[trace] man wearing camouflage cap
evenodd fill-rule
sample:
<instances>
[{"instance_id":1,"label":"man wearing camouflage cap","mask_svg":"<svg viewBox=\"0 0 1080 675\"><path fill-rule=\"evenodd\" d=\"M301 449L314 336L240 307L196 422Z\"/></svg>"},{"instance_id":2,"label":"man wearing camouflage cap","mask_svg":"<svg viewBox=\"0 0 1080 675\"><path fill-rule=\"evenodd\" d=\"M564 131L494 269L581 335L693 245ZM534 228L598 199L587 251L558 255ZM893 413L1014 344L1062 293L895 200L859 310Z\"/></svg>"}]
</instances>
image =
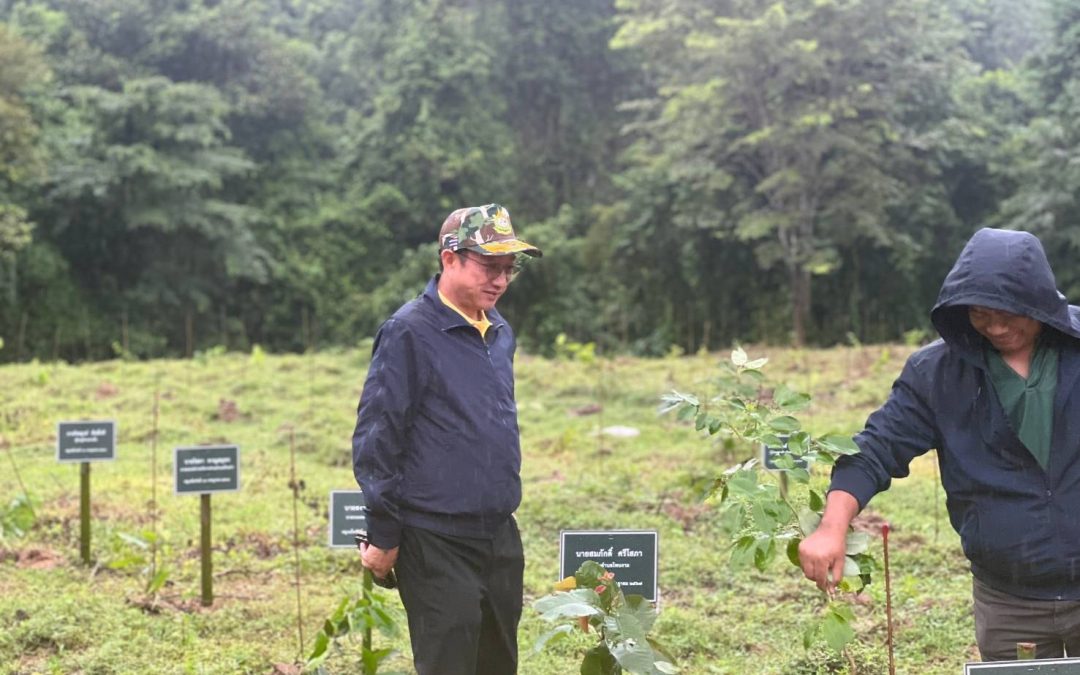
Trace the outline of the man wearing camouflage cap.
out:
<instances>
[{"instance_id":1,"label":"man wearing camouflage cap","mask_svg":"<svg viewBox=\"0 0 1080 675\"><path fill-rule=\"evenodd\" d=\"M492 204L455 210L447 217L439 233L440 270L420 296L398 309L379 329L359 406L353 441L354 473L367 502L369 543L361 548L362 563L380 580L394 571L408 619L415 666L419 675L497 675L517 672L517 627L522 608L523 551L513 513L521 500L520 451L513 378L514 334L494 307L518 269L520 255L540 257L540 250L516 237L506 208Z\"/></svg>"}]
</instances>

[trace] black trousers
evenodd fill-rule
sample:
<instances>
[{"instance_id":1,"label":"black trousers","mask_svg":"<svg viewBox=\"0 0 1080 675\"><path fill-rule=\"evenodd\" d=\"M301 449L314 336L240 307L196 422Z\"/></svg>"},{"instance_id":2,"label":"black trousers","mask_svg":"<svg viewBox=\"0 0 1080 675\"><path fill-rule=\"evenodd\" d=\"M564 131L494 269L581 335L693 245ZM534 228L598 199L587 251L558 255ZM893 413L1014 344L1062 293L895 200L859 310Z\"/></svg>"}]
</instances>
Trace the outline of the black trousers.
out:
<instances>
[{"instance_id":1,"label":"black trousers","mask_svg":"<svg viewBox=\"0 0 1080 675\"><path fill-rule=\"evenodd\" d=\"M983 661L1016 660L1016 642L1031 642L1036 644L1035 655L1036 659L1045 659L1080 656L1080 600L1035 600L1020 598L994 589L977 579L973 579L974 614L977 644Z\"/></svg>"},{"instance_id":2,"label":"black trousers","mask_svg":"<svg viewBox=\"0 0 1080 675\"><path fill-rule=\"evenodd\" d=\"M492 540L454 537L407 526L403 531L396 568L401 598L407 614L415 665L418 675L513 675L517 669L517 627L522 612L524 557L519 532L514 518L509 518Z\"/></svg>"}]
</instances>

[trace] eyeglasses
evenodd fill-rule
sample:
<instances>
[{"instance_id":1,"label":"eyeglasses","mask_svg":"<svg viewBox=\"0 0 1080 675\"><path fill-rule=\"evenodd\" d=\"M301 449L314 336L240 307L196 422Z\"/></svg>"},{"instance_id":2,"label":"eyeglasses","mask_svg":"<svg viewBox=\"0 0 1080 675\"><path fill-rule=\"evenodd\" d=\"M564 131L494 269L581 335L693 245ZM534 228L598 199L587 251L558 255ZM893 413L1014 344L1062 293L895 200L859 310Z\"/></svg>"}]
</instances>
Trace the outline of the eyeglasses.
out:
<instances>
[{"instance_id":1,"label":"eyeglasses","mask_svg":"<svg viewBox=\"0 0 1080 675\"><path fill-rule=\"evenodd\" d=\"M488 280L494 280L501 276L506 276L508 282L514 280L524 267L524 261L519 257L515 257L512 263L508 265L486 262L479 258L468 255L464 252L460 251L458 253L461 257L474 263L483 268Z\"/></svg>"}]
</instances>

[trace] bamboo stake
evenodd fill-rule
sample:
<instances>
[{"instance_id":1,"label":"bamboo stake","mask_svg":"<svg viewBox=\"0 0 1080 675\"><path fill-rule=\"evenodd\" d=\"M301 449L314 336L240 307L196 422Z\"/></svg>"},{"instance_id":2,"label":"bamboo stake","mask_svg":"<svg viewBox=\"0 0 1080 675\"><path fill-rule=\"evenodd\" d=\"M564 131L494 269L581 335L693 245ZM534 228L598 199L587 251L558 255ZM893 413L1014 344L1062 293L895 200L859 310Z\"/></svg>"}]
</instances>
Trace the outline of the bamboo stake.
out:
<instances>
[{"instance_id":1,"label":"bamboo stake","mask_svg":"<svg viewBox=\"0 0 1080 675\"><path fill-rule=\"evenodd\" d=\"M297 612L297 624L300 658L303 660L304 648L300 561L299 546L298 506L299 496L299 484L297 480L295 463L296 453L294 429L290 427L290 483L293 494L293 515L294 519L293 538L293 543L295 567L295 577Z\"/></svg>"},{"instance_id":2,"label":"bamboo stake","mask_svg":"<svg viewBox=\"0 0 1080 675\"><path fill-rule=\"evenodd\" d=\"M151 469L152 479L151 483L152 493L150 508L151 508L152 538L151 546L152 552L151 572L150 576L151 580L155 579L157 573L158 537L157 484L157 443L159 416L159 389L160 377L159 373L158 378L158 384L155 388L153 410L152 409L153 425L151 435Z\"/></svg>"},{"instance_id":3,"label":"bamboo stake","mask_svg":"<svg viewBox=\"0 0 1080 675\"><path fill-rule=\"evenodd\" d=\"M884 566L886 597L887 635L887 644L889 664L889 675L895 675L894 639L892 609L890 566L889 556L888 537L890 529L888 523L884 523L881 528L884 552Z\"/></svg>"}]
</instances>

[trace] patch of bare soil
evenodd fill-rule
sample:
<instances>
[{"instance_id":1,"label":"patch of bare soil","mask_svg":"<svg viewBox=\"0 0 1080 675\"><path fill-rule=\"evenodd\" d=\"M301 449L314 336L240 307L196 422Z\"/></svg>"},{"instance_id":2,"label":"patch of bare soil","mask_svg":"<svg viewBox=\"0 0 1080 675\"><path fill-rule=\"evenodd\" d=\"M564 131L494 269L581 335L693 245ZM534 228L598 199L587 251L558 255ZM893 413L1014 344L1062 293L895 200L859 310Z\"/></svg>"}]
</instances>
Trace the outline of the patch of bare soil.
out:
<instances>
[{"instance_id":1,"label":"patch of bare soil","mask_svg":"<svg viewBox=\"0 0 1080 675\"><path fill-rule=\"evenodd\" d=\"M572 416L584 416L597 414L603 411L603 405L596 403L591 403L578 408L572 409L568 412Z\"/></svg>"},{"instance_id":2,"label":"patch of bare soil","mask_svg":"<svg viewBox=\"0 0 1080 675\"><path fill-rule=\"evenodd\" d=\"M240 411L235 401L223 398L219 400L218 409L213 418L220 421L227 422L233 422L239 420L247 420L251 418L250 413L244 413Z\"/></svg>"},{"instance_id":3,"label":"patch of bare soil","mask_svg":"<svg viewBox=\"0 0 1080 675\"><path fill-rule=\"evenodd\" d=\"M862 532L875 536L881 537L881 527L889 521L875 512L865 510L852 521L852 526L855 531ZM895 534L895 528L890 527L891 532Z\"/></svg>"},{"instance_id":4,"label":"patch of bare soil","mask_svg":"<svg viewBox=\"0 0 1080 675\"><path fill-rule=\"evenodd\" d=\"M40 547L30 547L22 549L0 552L0 560L13 560L16 566L22 569L33 569L44 570L53 569L65 564L65 559L61 554L51 549Z\"/></svg>"},{"instance_id":5,"label":"patch of bare soil","mask_svg":"<svg viewBox=\"0 0 1080 675\"><path fill-rule=\"evenodd\" d=\"M95 393L96 400L104 400L116 396L120 390L116 385L108 382L102 382L98 387Z\"/></svg>"},{"instance_id":6,"label":"patch of bare soil","mask_svg":"<svg viewBox=\"0 0 1080 675\"><path fill-rule=\"evenodd\" d=\"M698 522L710 512L710 507L703 503L685 504L675 499L665 499L661 504L661 511L670 518L679 524L685 532L690 532Z\"/></svg>"},{"instance_id":7,"label":"patch of bare soil","mask_svg":"<svg viewBox=\"0 0 1080 675\"><path fill-rule=\"evenodd\" d=\"M205 609L201 604L201 600L197 598L184 599L179 597L171 597L159 595L135 598L127 597L126 601L128 605L136 608L148 614L158 615L166 612L197 613Z\"/></svg>"}]
</instances>

